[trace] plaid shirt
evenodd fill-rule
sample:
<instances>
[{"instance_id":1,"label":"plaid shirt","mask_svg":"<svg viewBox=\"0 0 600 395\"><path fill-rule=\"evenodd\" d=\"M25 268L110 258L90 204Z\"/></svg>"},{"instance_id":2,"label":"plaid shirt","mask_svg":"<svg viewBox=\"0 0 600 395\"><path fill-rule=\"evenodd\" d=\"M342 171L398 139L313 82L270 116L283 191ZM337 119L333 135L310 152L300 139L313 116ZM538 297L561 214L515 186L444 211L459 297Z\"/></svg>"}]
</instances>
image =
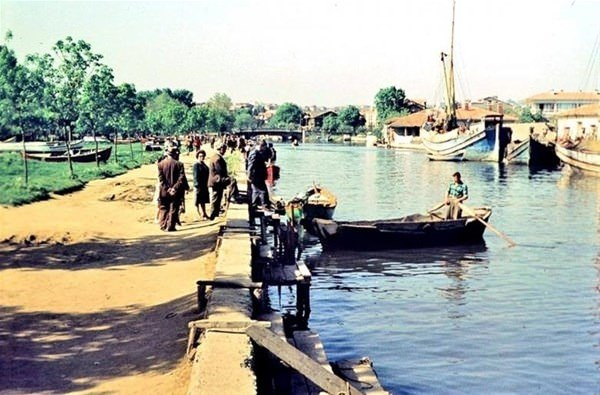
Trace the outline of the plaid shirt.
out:
<instances>
[{"instance_id":1,"label":"plaid shirt","mask_svg":"<svg viewBox=\"0 0 600 395\"><path fill-rule=\"evenodd\" d=\"M448 192L447 192L449 196L453 198L457 198L468 197L468 189L467 185L463 183L459 184L457 184L453 182L449 185Z\"/></svg>"}]
</instances>

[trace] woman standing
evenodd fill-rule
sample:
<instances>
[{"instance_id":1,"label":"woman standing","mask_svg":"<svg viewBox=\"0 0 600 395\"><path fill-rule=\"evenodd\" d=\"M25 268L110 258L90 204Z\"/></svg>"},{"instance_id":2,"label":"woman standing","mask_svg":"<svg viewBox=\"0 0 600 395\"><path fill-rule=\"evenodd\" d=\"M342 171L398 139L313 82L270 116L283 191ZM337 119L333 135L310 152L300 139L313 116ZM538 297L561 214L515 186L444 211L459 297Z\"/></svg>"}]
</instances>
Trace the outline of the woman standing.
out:
<instances>
[{"instance_id":1,"label":"woman standing","mask_svg":"<svg viewBox=\"0 0 600 395\"><path fill-rule=\"evenodd\" d=\"M198 214L203 221L209 219L206 211L205 203L209 203L209 192L208 187L209 169L204 161L206 157L206 153L203 149L196 152L196 162L193 166L193 180L195 191L195 196L194 205L196 206Z\"/></svg>"}]
</instances>

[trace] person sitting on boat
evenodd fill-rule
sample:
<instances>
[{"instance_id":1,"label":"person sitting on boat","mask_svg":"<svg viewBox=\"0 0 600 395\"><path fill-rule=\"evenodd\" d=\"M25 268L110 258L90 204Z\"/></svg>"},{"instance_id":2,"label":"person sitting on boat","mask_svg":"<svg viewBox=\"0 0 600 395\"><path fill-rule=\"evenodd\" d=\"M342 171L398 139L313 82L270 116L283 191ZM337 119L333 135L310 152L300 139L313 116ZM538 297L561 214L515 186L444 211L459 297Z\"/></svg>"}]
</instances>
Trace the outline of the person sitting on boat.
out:
<instances>
[{"instance_id":1,"label":"person sitting on boat","mask_svg":"<svg viewBox=\"0 0 600 395\"><path fill-rule=\"evenodd\" d=\"M446 214L446 219L457 219L461 217L462 211L459 204L468 199L468 188L466 184L461 180L461 176L460 172L456 172L452 175L453 177L453 182L449 186L447 191L445 203L448 206Z\"/></svg>"}]
</instances>

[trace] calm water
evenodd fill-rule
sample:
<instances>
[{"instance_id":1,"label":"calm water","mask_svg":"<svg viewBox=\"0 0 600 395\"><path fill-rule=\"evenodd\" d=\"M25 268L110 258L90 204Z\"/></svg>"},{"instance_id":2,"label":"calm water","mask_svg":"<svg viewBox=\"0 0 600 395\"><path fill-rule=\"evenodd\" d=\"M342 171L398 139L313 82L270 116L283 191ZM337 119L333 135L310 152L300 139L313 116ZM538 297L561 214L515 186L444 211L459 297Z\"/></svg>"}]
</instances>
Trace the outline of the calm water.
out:
<instances>
[{"instance_id":1,"label":"calm water","mask_svg":"<svg viewBox=\"0 0 600 395\"><path fill-rule=\"evenodd\" d=\"M335 218L349 220L387 218L423 211L441 202L453 172L459 169L470 190L469 206L488 205L494 209L490 222L517 242L518 247L508 248L503 240L489 231L485 232L486 247L357 253L323 253L317 240L311 242L303 257L315 270L311 293L312 314L309 324L323 339L330 360L370 356L384 388L395 394L476 394L489 393L600 394L600 179L569 176L563 171L531 172L527 166L499 166L494 164L429 162L422 153L336 145L305 145L296 149L278 144L277 148L282 177L277 188L278 194L288 199L303 191L315 181L331 189L339 197Z\"/></svg>"}]
</instances>

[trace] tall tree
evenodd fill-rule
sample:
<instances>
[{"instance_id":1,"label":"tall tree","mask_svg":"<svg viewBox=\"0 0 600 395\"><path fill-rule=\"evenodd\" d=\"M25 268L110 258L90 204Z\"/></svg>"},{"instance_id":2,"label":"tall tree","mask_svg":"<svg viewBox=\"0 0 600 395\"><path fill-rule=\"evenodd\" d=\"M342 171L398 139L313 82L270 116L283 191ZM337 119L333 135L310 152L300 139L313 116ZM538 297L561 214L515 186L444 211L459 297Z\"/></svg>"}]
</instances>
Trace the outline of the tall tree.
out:
<instances>
[{"instance_id":1,"label":"tall tree","mask_svg":"<svg viewBox=\"0 0 600 395\"><path fill-rule=\"evenodd\" d=\"M375 105L377 112L377 118L380 123L393 116L396 116L401 114L405 107L406 96L404 90L393 86L385 88L379 90L375 97Z\"/></svg>"},{"instance_id":2,"label":"tall tree","mask_svg":"<svg viewBox=\"0 0 600 395\"><path fill-rule=\"evenodd\" d=\"M84 85L81 99L79 103L79 117L77 120L77 127L85 133L91 132L93 138L95 143L96 157L96 163L99 168L97 133L108 129L116 114L115 98L117 94L117 90L113 83L114 77L111 69L106 66L101 66L97 71ZM117 158L116 145L116 139L114 157Z\"/></svg>"},{"instance_id":3,"label":"tall tree","mask_svg":"<svg viewBox=\"0 0 600 395\"><path fill-rule=\"evenodd\" d=\"M303 113L302 109L298 105L291 103L285 103L278 107L274 115L269 121L269 125L274 127L278 127L289 128L287 127L297 128L301 124Z\"/></svg>"},{"instance_id":4,"label":"tall tree","mask_svg":"<svg viewBox=\"0 0 600 395\"><path fill-rule=\"evenodd\" d=\"M252 114L250 109L239 109L234 112L234 127L241 129L251 129L257 127L258 123L256 119Z\"/></svg>"},{"instance_id":5,"label":"tall tree","mask_svg":"<svg viewBox=\"0 0 600 395\"><path fill-rule=\"evenodd\" d=\"M13 134L20 132L23 144L23 154L25 154L26 148L25 142L26 138L25 131L36 126L43 117L41 104L43 100L43 80L37 76L24 66L19 64L12 50L5 46L0 46L0 129ZM23 156L24 164L24 182L28 184L28 167L25 155ZM8 42L12 36L9 31L6 38Z\"/></svg>"},{"instance_id":6,"label":"tall tree","mask_svg":"<svg viewBox=\"0 0 600 395\"><path fill-rule=\"evenodd\" d=\"M76 41L69 35L66 39L57 41L53 48L55 59L55 71L52 75L55 96L53 101L53 105L58 116L58 123L64 129L67 139L67 151L70 173L73 178L74 175L70 152L70 145L74 128L80 115L79 111L84 87L95 71L101 64L102 55L93 53L90 44L82 40Z\"/></svg>"},{"instance_id":7,"label":"tall tree","mask_svg":"<svg viewBox=\"0 0 600 395\"><path fill-rule=\"evenodd\" d=\"M337 134L339 130L340 126L339 117L336 115L331 114L326 116L323 120L323 124L322 125L321 130L329 134Z\"/></svg>"},{"instance_id":8,"label":"tall tree","mask_svg":"<svg viewBox=\"0 0 600 395\"><path fill-rule=\"evenodd\" d=\"M338 118L341 125L346 126L346 128L351 128L352 132L355 132L356 128L360 126L364 125L365 121L364 117L360 113L360 111L358 107L351 105L348 106L339 111Z\"/></svg>"},{"instance_id":9,"label":"tall tree","mask_svg":"<svg viewBox=\"0 0 600 395\"><path fill-rule=\"evenodd\" d=\"M190 109L193 105L193 94L191 91L184 89L180 89L172 91L171 96L171 97L185 105Z\"/></svg>"}]
</instances>

